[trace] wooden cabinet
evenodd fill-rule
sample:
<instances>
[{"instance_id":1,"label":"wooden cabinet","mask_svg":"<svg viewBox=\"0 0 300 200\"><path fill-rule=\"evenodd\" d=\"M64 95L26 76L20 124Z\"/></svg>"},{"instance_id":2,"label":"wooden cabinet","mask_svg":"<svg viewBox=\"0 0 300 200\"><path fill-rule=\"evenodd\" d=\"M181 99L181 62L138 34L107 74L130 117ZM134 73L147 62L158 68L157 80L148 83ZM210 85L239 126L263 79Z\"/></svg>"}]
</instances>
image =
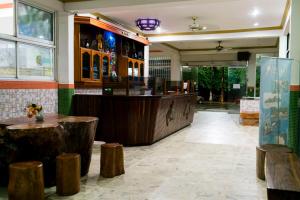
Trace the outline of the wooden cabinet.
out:
<instances>
[{"instance_id":1,"label":"wooden cabinet","mask_svg":"<svg viewBox=\"0 0 300 200\"><path fill-rule=\"evenodd\" d=\"M119 60L119 66L121 66L120 71L119 69L120 76L127 77L128 75L129 80L142 80L144 75L144 61L127 57L122 56Z\"/></svg>"},{"instance_id":2,"label":"wooden cabinet","mask_svg":"<svg viewBox=\"0 0 300 200\"><path fill-rule=\"evenodd\" d=\"M127 31L93 18L80 16L74 16L74 73L75 87L83 87L81 88L89 87L100 88L103 84L103 80L113 82L114 84L122 77L130 76L132 80L143 80L142 77L144 73L144 63L143 59L144 45L150 44L146 38L137 35L127 34ZM135 59L129 58L134 57Z\"/></svg>"},{"instance_id":3,"label":"wooden cabinet","mask_svg":"<svg viewBox=\"0 0 300 200\"><path fill-rule=\"evenodd\" d=\"M110 55L99 51L86 48L80 48L80 58L79 62L80 64L79 69L75 68L77 76L75 74L75 81L77 84L84 85L102 85L102 80L104 76L109 76L110 74Z\"/></svg>"}]
</instances>

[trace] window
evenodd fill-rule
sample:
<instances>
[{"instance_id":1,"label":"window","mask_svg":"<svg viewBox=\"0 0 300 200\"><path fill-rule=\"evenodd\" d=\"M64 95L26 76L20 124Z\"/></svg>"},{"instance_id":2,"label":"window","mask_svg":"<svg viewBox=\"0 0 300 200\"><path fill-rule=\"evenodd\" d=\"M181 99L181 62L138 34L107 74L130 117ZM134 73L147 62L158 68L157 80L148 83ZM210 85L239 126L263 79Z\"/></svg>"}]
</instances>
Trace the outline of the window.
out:
<instances>
[{"instance_id":1,"label":"window","mask_svg":"<svg viewBox=\"0 0 300 200\"><path fill-rule=\"evenodd\" d=\"M0 0L0 25L1 23L0 30L0 34L14 35L15 30L14 29L14 0ZM3 26L4 25L6 26Z\"/></svg>"},{"instance_id":2,"label":"window","mask_svg":"<svg viewBox=\"0 0 300 200\"><path fill-rule=\"evenodd\" d=\"M0 0L0 23L6 25L0 27L0 78L36 79L41 79L54 80L54 57L55 53L54 38L54 13L43 9L34 5L28 4L20 0Z\"/></svg>"},{"instance_id":3,"label":"window","mask_svg":"<svg viewBox=\"0 0 300 200\"><path fill-rule=\"evenodd\" d=\"M28 76L37 77L53 77L53 50L50 48L38 47L38 46L19 43L18 46L18 60L19 66L18 71L19 77L30 77Z\"/></svg>"},{"instance_id":4,"label":"window","mask_svg":"<svg viewBox=\"0 0 300 200\"><path fill-rule=\"evenodd\" d=\"M0 76L3 77L15 77L16 73L16 56L15 43L10 41L0 40Z\"/></svg>"},{"instance_id":5,"label":"window","mask_svg":"<svg viewBox=\"0 0 300 200\"><path fill-rule=\"evenodd\" d=\"M18 14L18 33L21 37L22 36L50 41L53 41L53 14L49 12L27 5L23 3L18 3L18 10L17 8Z\"/></svg>"}]
</instances>

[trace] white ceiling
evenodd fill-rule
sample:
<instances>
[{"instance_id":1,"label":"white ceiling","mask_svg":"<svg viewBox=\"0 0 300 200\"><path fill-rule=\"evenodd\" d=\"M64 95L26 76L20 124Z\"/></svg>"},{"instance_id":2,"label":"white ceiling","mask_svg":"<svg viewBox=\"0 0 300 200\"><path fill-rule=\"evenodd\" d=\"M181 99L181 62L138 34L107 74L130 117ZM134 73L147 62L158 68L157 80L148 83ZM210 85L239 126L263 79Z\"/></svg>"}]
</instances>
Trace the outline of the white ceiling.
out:
<instances>
[{"instance_id":1,"label":"white ceiling","mask_svg":"<svg viewBox=\"0 0 300 200\"><path fill-rule=\"evenodd\" d=\"M135 20L142 17L157 18L161 20L161 33L168 33L189 32L188 26L192 23L191 16L196 16L200 19L196 20L200 25L208 27L207 31L219 31L230 30L249 29L267 27L280 27L284 13L287 0L186 0L167 2L161 0L159 4L158 0L154 3L150 1L135 5L123 5L125 6L112 5L102 8L100 4L89 10L91 12L98 12L106 16L127 26L135 27ZM256 17L250 14L255 10L259 11ZM146 32L144 33L159 34L156 32ZM254 26L254 23L258 23L258 26Z\"/></svg>"},{"instance_id":2,"label":"white ceiling","mask_svg":"<svg viewBox=\"0 0 300 200\"><path fill-rule=\"evenodd\" d=\"M161 32L145 32L153 44L150 47L150 51L155 54L166 53L178 50L183 61L199 61L200 57L204 55L210 56L208 60L213 60L221 55L236 57L236 52L241 50L255 53L268 52L274 53L278 52L278 37L281 33L282 25L286 6L289 0L125 0L91 0L91 1L68 3L65 4L65 9L69 11L75 11L81 13L99 13L111 19L119 24L138 30L135 24L135 20L139 18L156 18L161 20ZM188 28L192 21L192 16L198 16L197 22L202 26L207 26L207 30L195 35ZM217 40L222 40L222 46L233 49L217 52L214 48L218 45ZM257 9L258 13L255 17L251 14ZM253 25L258 22L258 26ZM163 44L159 43L154 42L163 42ZM175 34L171 36L167 34Z\"/></svg>"}]
</instances>

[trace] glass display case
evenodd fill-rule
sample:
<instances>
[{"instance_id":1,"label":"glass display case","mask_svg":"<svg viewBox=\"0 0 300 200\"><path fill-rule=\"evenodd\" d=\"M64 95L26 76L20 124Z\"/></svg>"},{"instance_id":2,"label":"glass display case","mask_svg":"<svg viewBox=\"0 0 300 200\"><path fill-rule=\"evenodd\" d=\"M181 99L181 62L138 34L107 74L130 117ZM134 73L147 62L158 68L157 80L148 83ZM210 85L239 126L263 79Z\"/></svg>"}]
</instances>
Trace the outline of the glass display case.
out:
<instances>
[{"instance_id":1,"label":"glass display case","mask_svg":"<svg viewBox=\"0 0 300 200\"><path fill-rule=\"evenodd\" d=\"M260 110L259 137L259 141L260 145L265 144L287 144L288 133L289 123L289 105L290 89L289 91L290 81L292 60L288 59L284 59L268 57L259 57L260 73Z\"/></svg>"},{"instance_id":2,"label":"glass display case","mask_svg":"<svg viewBox=\"0 0 300 200\"><path fill-rule=\"evenodd\" d=\"M94 50L93 55L93 79L96 80L100 80L101 78L101 77L100 70L101 72L100 64L101 56L100 52L95 52Z\"/></svg>"},{"instance_id":3,"label":"glass display case","mask_svg":"<svg viewBox=\"0 0 300 200\"><path fill-rule=\"evenodd\" d=\"M105 54L103 55L102 56L102 72L103 76L109 76L110 74L110 62L109 55Z\"/></svg>"},{"instance_id":4,"label":"glass display case","mask_svg":"<svg viewBox=\"0 0 300 200\"><path fill-rule=\"evenodd\" d=\"M87 49L81 49L81 72L82 76L81 74L82 79L89 79L91 78L90 74L91 76L91 50Z\"/></svg>"}]
</instances>

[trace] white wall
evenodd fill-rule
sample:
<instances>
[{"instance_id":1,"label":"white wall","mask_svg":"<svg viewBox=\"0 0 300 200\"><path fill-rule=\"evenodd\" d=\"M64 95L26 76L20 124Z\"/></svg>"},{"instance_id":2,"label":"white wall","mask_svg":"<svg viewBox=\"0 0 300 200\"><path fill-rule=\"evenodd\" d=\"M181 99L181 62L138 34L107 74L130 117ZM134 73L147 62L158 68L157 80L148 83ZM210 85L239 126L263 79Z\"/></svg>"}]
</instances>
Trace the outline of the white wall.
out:
<instances>
[{"instance_id":1,"label":"white wall","mask_svg":"<svg viewBox=\"0 0 300 200\"><path fill-rule=\"evenodd\" d=\"M162 51L163 52L151 52L151 45L150 48L150 58L152 57L167 56L171 58L171 80L174 81L180 81L181 79L181 60L179 52L174 49L171 48L167 46L160 44L156 44L156 47L159 46Z\"/></svg>"},{"instance_id":2,"label":"white wall","mask_svg":"<svg viewBox=\"0 0 300 200\"><path fill-rule=\"evenodd\" d=\"M295 61L293 64L292 69L291 73L292 71L291 85L299 85L299 72L300 52L300 5L300 1L298 0L293 0L292 3L291 11L290 28L290 58L295 59Z\"/></svg>"},{"instance_id":3,"label":"white wall","mask_svg":"<svg viewBox=\"0 0 300 200\"><path fill-rule=\"evenodd\" d=\"M57 80L62 84L74 84L74 15L66 12L58 12L58 16L57 19L59 27L58 26L57 53L57 61L58 67L57 72Z\"/></svg>"}]
</instances>

